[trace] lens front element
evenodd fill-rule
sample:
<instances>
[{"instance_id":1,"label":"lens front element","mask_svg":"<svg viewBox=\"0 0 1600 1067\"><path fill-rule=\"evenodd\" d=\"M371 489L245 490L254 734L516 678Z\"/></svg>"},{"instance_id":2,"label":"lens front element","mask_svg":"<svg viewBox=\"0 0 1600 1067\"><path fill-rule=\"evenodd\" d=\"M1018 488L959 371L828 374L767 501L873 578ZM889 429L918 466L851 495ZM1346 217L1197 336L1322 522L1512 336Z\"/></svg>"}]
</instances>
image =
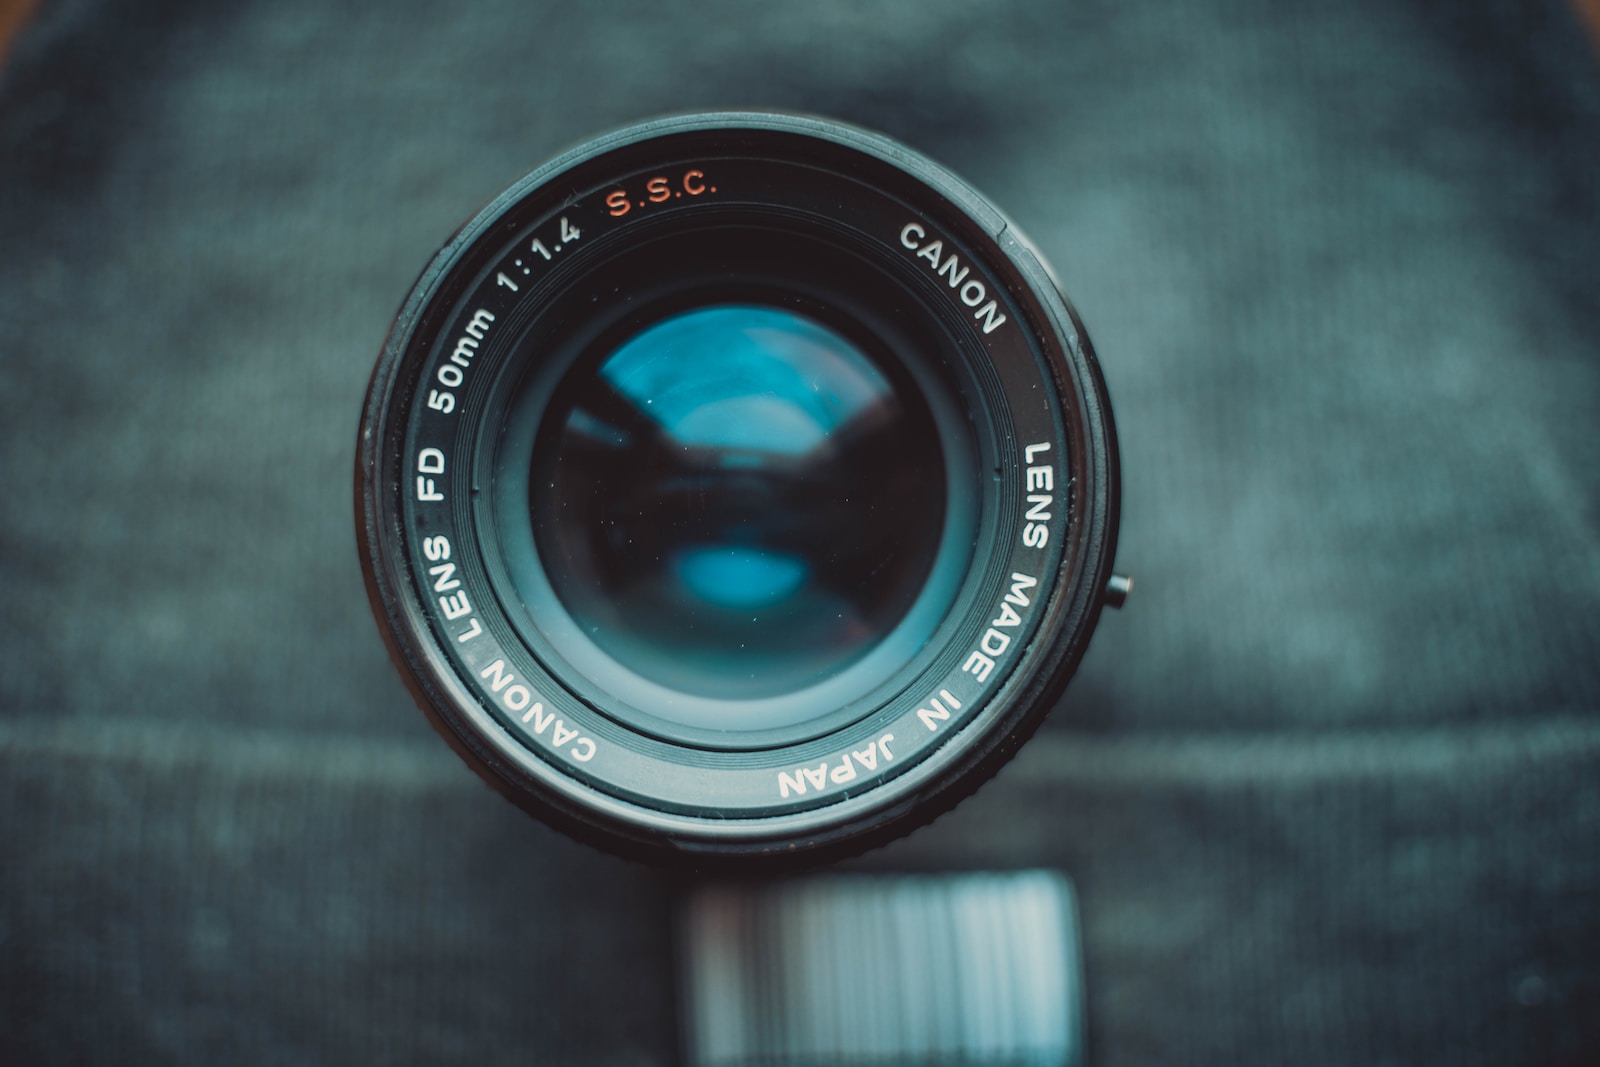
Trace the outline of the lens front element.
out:
<instances>
[{"instance_id":1,"label":"lens front element","mask_svg":"<svg viewBox=\"0 0 1600 1067\"><path fill-rule=\"evenodd\" d=\"M793 311L749 305L714 305L674 314L630 337L595 366L579 366L563 385L531 464L529 518L544 571L579 632L620 666L664 688L717 701L723 722L695 716L691 725L715 729L773 728L786 722L750 722L744 702L796 692L837 676L898 630L926 583L939 547L946 501L944 460L929 408L912 388L896 383L839 333ZM925 643L949 602L947 597L896 639L901 660Z\"/></svg>"}]
</instances>

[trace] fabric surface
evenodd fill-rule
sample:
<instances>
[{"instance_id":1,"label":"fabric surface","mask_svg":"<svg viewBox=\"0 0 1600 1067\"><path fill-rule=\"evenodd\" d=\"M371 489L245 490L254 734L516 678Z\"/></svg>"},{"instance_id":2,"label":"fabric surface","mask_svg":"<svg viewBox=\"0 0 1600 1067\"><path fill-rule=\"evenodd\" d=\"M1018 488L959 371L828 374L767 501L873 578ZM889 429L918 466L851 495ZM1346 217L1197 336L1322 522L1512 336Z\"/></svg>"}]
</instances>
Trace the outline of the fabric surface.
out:
<instances>
[{"instance_id":1,"label":"fabric surface","mask_svg":"<svg viewBox=\"0 0 1600 1067\"><path fill-rule=\"evenodd\" d=\"M1126 610L1108 614L1063 705L1014 766L939 824L848 866L878 870L1059 866L1077 881L1083 911L1090 1059L1099 1064L1574 1064L1600 1060L1600 67L1569 10L1556 0L1078 3L338 4L45 1L0 74L0 1063L673 1063L672 879L568 843L493 796L433 737L388 663L365 602L352 537L350 470L362 392L391 315L427 258L470 213L544 158L599 131L665 111L721 106L801 108L881 129L954 168L1006 210L1053 262L1101 354L1118 420L1126 481L1119 565L1139 582Z\"/></svg>"}]
</instances>

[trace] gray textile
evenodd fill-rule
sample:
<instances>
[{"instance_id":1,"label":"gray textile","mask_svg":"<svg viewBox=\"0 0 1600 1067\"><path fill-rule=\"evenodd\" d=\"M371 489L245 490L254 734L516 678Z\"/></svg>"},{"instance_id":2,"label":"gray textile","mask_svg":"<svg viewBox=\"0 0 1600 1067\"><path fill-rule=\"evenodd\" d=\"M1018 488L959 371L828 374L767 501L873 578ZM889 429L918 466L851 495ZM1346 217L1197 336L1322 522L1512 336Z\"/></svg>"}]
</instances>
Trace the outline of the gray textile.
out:
<instances>
[{"instance_id":1,"label":"gray textile","mask_svg":"<svg viewBox=\"0 0 1600 1067\"><path fill-rule=\"evenodd\" d=\"M853 865L875 869L1061 866L1076 880L1084 914L1090 1055L1096 1064L1544 1064L1600 1062L1600 65L1561 2L1174 0L1160 3L472 4L183 3L47 1L0 74L0 1036L0 1062L660 1064L675 1058L667 878L571 844L492 796L430 733L389 666L366 607L353 546L349 482L358 405L389 317L428 256L469 213L542 159L599 130L662 111L728 105L809 109L885 130L955 168L1005 208L1054 262L1100 349L1118 416L1127 481L1121 562L1140 582L1125 612L1109 615L1063 708L1011 769L947 819Z\"/></svg>"}]
</instances>

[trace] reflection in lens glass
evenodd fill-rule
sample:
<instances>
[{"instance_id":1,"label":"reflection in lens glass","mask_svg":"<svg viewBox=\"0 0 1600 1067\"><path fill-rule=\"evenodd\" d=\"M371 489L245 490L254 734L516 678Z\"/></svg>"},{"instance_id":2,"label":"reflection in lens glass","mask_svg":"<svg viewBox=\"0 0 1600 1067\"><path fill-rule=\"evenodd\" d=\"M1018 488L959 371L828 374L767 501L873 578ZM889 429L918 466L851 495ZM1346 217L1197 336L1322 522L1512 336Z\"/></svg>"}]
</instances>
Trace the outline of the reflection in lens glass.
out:
<instances>
[{"instance_id":1,"label":"reflection in lens glass","mask_svg":"<svg viewBox=\"0 0 1600 1067\"><path fill-rule=\"evenodd\" d=\"M549 413L530 479L532 518L539 555L553 589L584 635L626 668L674 691L712 698L751 699L791 692L841 672L894 632L924 588L940 547L946 504L946 469L937 431L922 395L838 334L806 316L765 306L721 305L688 311L652 325L564 384ZM911 653L930 635L935 618L911 644Z\"/></svg>"}]
</instances>

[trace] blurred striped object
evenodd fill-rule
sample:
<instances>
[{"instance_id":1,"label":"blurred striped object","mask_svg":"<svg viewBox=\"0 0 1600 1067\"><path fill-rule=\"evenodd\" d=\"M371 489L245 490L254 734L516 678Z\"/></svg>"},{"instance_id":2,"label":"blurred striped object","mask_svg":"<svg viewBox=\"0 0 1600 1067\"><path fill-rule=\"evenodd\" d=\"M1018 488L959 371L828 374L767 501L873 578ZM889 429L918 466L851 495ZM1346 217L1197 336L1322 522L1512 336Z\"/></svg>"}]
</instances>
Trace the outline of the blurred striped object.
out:
<instances>
[{"instance_id":1,"label":"blurred striped object","mask_svg":"<svg viewBox=\"0 0 1600 1067\"><path fill-rule=\"evenodd\" d=\"M1065 1067L1082 1063L1083 995L1076 910L1071 882L1055 871L1031 871L931 876L836 876L750 886L712 886L695 891L685 903L681 929L686 1057L691 1067L799 1067L813 1065L1017 1065Z\"/></svg>"}]
</instances>

